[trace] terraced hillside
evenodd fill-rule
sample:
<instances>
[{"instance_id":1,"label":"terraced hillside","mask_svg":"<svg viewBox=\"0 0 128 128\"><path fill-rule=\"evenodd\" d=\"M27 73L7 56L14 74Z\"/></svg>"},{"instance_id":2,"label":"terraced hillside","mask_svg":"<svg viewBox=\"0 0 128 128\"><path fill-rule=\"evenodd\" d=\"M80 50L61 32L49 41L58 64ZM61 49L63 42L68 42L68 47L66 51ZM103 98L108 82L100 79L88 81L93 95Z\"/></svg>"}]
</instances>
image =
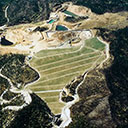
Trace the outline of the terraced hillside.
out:
<instances>
[{"instance_id":1,"label":"terraced hillside","mask_svg":"<svg viewBox=\"0 0 128 128\"><path fill-rule=\"evenodd\" d=\"M96 37L86 40L84 40L81 46L75 46L77 47L59 49L51 50L43 50L37 53L30 62L31 66L35 68L39 73L41 77L37 82L30 85L27 87L30 89L47 102L52 112L56 113L60 113L64 104L59 102L59 94L60 92L66 84L70 82L73 78L82 74L87 70L99 64L106 58L105 51L105 44L101 43Z\"/></svg>"}]
</instances>

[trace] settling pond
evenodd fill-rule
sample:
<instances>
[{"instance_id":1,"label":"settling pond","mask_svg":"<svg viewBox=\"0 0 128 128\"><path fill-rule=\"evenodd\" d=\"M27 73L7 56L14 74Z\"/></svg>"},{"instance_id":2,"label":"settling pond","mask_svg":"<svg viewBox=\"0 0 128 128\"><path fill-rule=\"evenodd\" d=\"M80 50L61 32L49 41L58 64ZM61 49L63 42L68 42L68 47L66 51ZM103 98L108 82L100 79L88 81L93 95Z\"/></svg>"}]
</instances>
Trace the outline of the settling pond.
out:
<instances>
[{"instance_id":1,"label":"settling pond","mask_svg":"<svg viewBox=\"0 0 128 128\"><path fill-rule=\"evenodd\" d=\"M64 26L60 25L57 25L56 28L57 31L64 31L68 30L68 28Z\"/></svg>"}]
</instances>

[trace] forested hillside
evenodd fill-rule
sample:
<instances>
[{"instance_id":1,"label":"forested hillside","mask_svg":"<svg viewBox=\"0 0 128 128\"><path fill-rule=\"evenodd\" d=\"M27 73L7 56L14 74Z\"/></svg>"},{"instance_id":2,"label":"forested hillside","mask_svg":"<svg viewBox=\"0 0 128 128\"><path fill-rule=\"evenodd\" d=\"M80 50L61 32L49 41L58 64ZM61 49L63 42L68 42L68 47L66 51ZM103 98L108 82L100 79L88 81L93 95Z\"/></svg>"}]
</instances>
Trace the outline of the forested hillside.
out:
<instances>
[{"instance_id":1,"label":"forested hillside","mask_svg":"<svg viewBox=\"0 0 128 128\"><path fill-rule=\"evenodd\" d=\"M0 25L2 25L6 23L6 20L4 16L4 11L6 6L9 5L8 11L8 16L10 20L9 26L10 25L12 25L22 23L26 23L36 21L46 20L49 16L50 13L55 6L65 2L72 2L75 4L85 6L89 8L91 8L92 11L99 14L102 14L106 12L112 12L127 11L128 9L128 1L126 0L89 0L52 0L15 0L5 0L0 2L0 17L1 15Z\"/></svg>"}]
</instances>

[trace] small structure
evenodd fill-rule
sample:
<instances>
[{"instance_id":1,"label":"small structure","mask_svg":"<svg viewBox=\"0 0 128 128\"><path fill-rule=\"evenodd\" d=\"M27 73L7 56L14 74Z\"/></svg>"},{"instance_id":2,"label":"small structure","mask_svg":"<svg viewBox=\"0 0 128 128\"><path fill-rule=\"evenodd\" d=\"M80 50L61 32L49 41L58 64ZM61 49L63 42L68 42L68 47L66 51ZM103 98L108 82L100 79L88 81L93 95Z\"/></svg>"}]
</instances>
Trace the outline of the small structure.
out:
<instances>
[{"instance_id":1,"label":"small structure","mask_svg":"<svg viewBox=\"0 0 128 128\"><path fill-rule=\"evenodd\" d=\"M52 13L54 12L50 13L50 19L58 19L59 17L57 13Z\"/></svg>"},{"instance_id":2,"label":"small structure","mask_svg":"<svg viewBox=\"0 0 128 128\"><path fill-rule=\"evenodd\" d=\"M55 13L51 13L50 16L49 20L46 21L48 22L46 23L51 24L59 19L59 16Z\"/></svg>"}]
</instances>

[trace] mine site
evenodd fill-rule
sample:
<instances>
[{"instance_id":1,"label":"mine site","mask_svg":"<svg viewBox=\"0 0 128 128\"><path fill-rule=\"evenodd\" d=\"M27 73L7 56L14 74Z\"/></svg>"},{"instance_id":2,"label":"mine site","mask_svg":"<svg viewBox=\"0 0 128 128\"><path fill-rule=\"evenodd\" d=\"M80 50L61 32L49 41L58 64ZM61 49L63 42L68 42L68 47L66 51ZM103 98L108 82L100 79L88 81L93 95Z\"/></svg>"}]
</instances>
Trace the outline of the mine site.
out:
<instances>
[{"instance_id":1,"label":"mine site","mask_svg":"<svg viewBox=\"0 0 128 128\"><path fill-rule=\"evenodd\" d=\"M2 112L7 111L13 111L17 112L22 110L30 105L34 102L34 106L37 100L39 104L43 104L45 107L45 112L48 119L49 117L49 128L53 127L54 128L62 128L66 127L71 123L74 118L72 120L73 113L75 112L73 106L82 101L83 99L81 95L86 95L79 91L83 86L83 84L87 82L86 87L91 88L92 90L88 90L87 94L88 96L86 100L90 104L95 96L96 99L105 98L101 104L104 108L104 101L108 106L108 97L105 95L110 95L110 92L106 86L106 81L102 69L105 67L107 70L107 63L114 61L113 56L110 55L110 40L107 40L108 37L103 37L100 31L107 31L105 34L109 34L108 30L114 31L118 26L118 30L124 28L127 24L127 19L128 13L124 11L115 13L107 12L103 14L97 14L90 9L84 6L76 5L71 2L66 2L62 4L57 4L52 10L47 20L40 21L36 22L27 23L23 23L15 25L4 25L0 27L0 50L1 60L0 77L9 84L9 87L4 86L1 90L0 95L0 104L2 107ZM88 115L89 118L95 118L96 114L100 107L97 108ZM8 11L9 5L5 9L5 16L7 23L11 22L8 16ZM90 87L87 87L92 84L96 79L99 80L97 83ZM103 93L96 95L97 90ZM17 100L21 101L18 106ZM91 91L93 92L94 89L94 93L95 94L91 95ZM111 34L110 37L115 38ZM5 59L1 58L5 56ZM94 70L96 72L91 72Z\"/></svg>"}]
</instances>

